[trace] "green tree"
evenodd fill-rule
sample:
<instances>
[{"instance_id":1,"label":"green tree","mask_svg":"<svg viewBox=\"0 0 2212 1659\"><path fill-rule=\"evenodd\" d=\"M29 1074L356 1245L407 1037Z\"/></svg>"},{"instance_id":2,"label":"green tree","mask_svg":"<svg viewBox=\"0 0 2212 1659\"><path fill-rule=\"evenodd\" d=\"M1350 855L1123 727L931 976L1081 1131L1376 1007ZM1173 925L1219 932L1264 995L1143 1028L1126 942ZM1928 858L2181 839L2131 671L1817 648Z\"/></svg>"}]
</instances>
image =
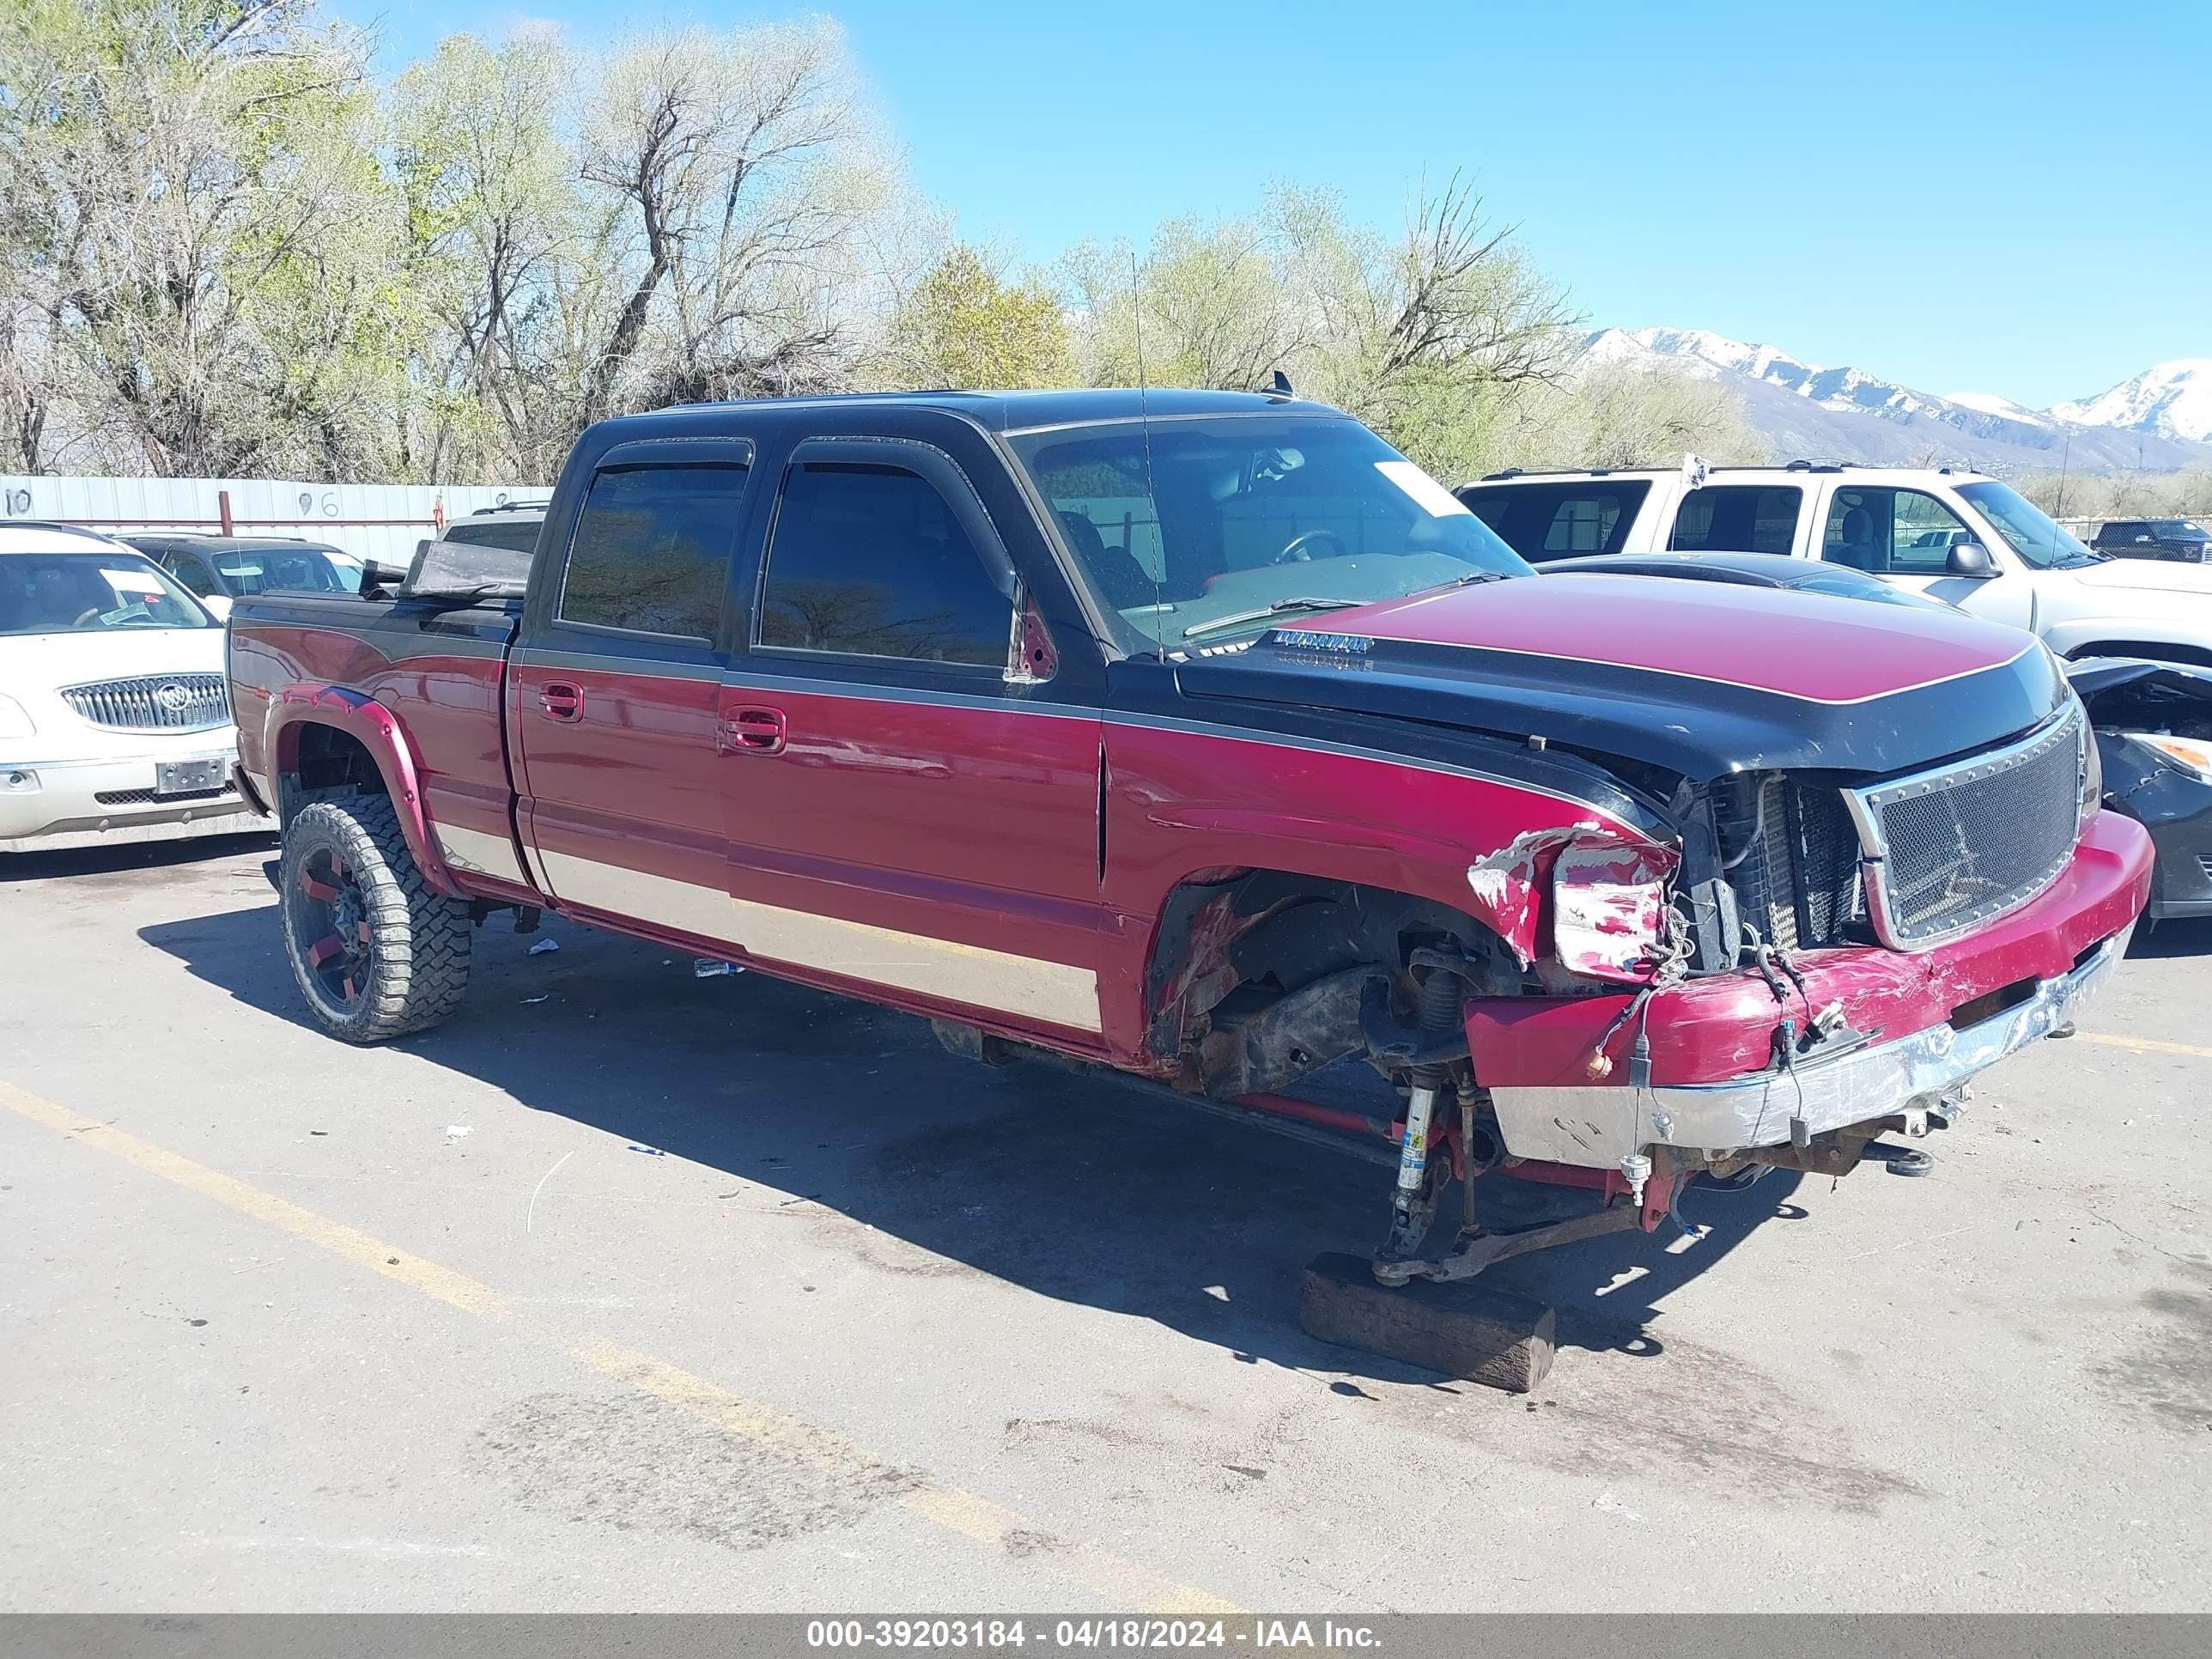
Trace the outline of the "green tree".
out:
<instances>
[{"instance_id":1,"label":"green tree","mask_svg":"<svg viewBox=\"0 0 2212 1659\"><path fill-rule=\"evenodd\" d=\"M1021 389L1070 384L1074 370L1070 333L1058 295L1036 279L1012 283L1003 281L975 248L957 243L932 265L894 312L886 343L884 368L895 383L911 387Z\"/></svg>"},{"instance_id":2,"label":"green tree","mask_svg":"<svg viewBox=\"0 0 2212 1659\"><path fill-rule=\"evenodd\" d=\"M169 475L374 465L384 418L377 403L393 388L380 348L391 331L387 198L374 157L361 39L321 19L312 0L34 0L9 10L3 44L9 96L0 100L0 189L9 209L8 292L18 318L33 320L50 405L66 404L88 456Z\"/></svg>"}]
</instances>

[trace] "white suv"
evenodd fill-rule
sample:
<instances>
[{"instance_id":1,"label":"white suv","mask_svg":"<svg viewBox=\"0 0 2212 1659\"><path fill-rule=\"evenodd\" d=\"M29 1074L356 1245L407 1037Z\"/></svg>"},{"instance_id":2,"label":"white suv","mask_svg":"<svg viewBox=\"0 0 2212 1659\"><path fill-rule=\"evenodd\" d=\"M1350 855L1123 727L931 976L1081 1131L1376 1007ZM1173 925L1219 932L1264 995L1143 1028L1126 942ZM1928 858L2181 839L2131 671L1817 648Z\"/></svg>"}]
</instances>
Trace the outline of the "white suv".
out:
<instances>
[{"instance_id":1,"label":"white suv","mask_svg":"<svg viewBox=\"0 0 2212 1659\"><path fill-rule=\"evenodd\" d=\"M1690 458L1679 469L1493 474L1459 489L1458 497L1531 562L1594 553L1720 550L1784 554L1848 565L1978 615L2037 632L2060 656L2135 655L2212 665L2212 566L2107 558L2094 552L2005 483L1962 468L1911 469L1802 462L1778 467L1711 467Z\"/></svg>"},{"instance_id":2,"label":"white suv","mask_svg":"<svg viewBox=\"0 0 2212 1659\"><path fill-rule=\"evenodd\" d=\"M142 554L105 537L70 526L18 523L0 526L0 853L271 828L244 805L230 780L237 744L225 687L224 630L204 606Z\"/></svg>"}]
</instances>

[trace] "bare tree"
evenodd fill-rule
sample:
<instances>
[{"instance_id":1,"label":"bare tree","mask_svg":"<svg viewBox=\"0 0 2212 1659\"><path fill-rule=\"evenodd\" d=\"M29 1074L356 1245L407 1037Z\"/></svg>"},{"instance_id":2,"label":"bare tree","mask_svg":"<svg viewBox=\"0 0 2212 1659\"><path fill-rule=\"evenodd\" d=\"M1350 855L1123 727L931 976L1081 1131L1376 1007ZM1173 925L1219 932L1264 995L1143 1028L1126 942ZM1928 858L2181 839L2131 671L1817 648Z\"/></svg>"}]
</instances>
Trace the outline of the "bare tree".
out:
<instances>
[{"instance_id":1,"label":"bare tree","mask_svg":"<svg viewBox=\"0 0 2212 1659\"><path fill-rule=\"evenodd\" d=\"M594 212L593 252L599 267L617 274L586 376L581 415L587 421L636 404L814 389L842 381L859 340L854 313L881 303L866 266L866 221L891 209L897 193L894 170L879 155L868 114L854 93L840 33L828 22L712 33L696 29L630 42L602 66L583 126L580 169Z\"/></svg>"}]
</instances>

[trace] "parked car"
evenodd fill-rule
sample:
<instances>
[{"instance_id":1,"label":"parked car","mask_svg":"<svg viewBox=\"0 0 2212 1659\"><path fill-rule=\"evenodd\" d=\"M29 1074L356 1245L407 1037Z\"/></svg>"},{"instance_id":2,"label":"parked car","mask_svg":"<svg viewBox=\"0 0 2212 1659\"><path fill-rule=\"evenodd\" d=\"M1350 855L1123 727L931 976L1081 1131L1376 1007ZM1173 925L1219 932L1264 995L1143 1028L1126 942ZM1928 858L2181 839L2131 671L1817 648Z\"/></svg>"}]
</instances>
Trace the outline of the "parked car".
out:
<instances>
[{"instance_id":1,"label":"parked car","mask_svg":"<svg viewBox=\"0 0 2212 1659\"><path fill-rule=\"evenodd\" d=\"M1727 550L1788 555L1867 571L1899 587L1925 593L1968 613L2038 633L2060 656L2131 655L2212 665L2212 567L2101 557L2004 483L1958 468L1908 469L1799 462L1779 467L1707 467L1693 459L1679 469L1495 474L1460 489L1459 498L1532 563L1588 554Z\"/></svg>"},{"instance_id":2,"label":"parked car","mask_svg":"<svg viewBox=\"0 0 2212 1659\"><path fill-rule=\"evenodd\" d=\"M2067 664L2068 679L2082 700L2098 742L2106 805L2145 825L2154 842L2156 860L2147 914L2152 920L2212 915L2212 670L2136 659L2093 658ZM1781 556L1717 552L1602 556L1556 561L1542 567L1545 574L1646 575L1770 587L1894 605L1940 608L1940 602L1896 588L1869 573Z\"/></svg>"},{"instance_id":3,"label":"parked car","mask_svg":"<svg viewBox=\"0 0 2212 1659\"><path fill-rule=\"evenodd\" d=\"M565 463L526 584L410 580L398 599L268 594L240 600L229 629L243 787L285 825L277 925L311 1017L335 1037L368 1042L436 1025L463 997L473 921L496 907L546 910L927 1016L956 1051L989 1060L1041 1052L1117 1071L1369 1152L1397 1166L1378 1277L1462 1277L1509 1253L1662 1219L1681 1182L1778 1167L1844 1173L1882 1131L1947 1122L1968 1079L2068 1020L2117 963L2147 895L2151 850L2141 826L2098 809L2094 743L2052 657L2015 631L1947 612L1630 577L1543 580L1446 490L1347 416L1283 395L1091 391L762 400L681 408L593 425ZM1486 1232L1473 1177L1499 1164L1599 1193L1602 1208L1534 1234ZM1291 1092L1339 1062L1364 1062L1404 1091L1368 1113ZM1467 1181L1461 1246L1425 1255L1430 1213L1451 1176Z\"/></svg>"},{"instance_id":4,"label":"parked car","mask_svg":"<svg viewBox=\"0 0 2212 1659\"><path fill-rule=\"evenodd\" d=\"M2191 520L2175 519L2110 520L2101 526L2090 546L2093 550L2115 557L2168 560L2195 563L2212 562L2212 533Z\"/></svg>"},{"instance_id":5,"label":"parked car","mask_svg":"<svg viewBox=\"0 0 2212 1659\"><path fill-rule=\"evenodd\" d=\"M2138 659L2090 659L2069 664L2069 676L2097 731L2107 805L2144 824L2157 850L2154 876L2147 914L2153 919L2212 917L2212 669Z\"/></svg>"},{"instance_id":6,"label":"parked car","mask_svg":"<svg viewBox=\"0 0 2212 1659\"><path fill-rule=\"evenodd\" d=\"M232 775L237 751L225 686L222 627L190 593L135 550L86 530L20 521L0 526L0 853L273 828L241 802Z\"/></svg>"},{"instance_id":7,"label":"parked car","mask_svg":"<svg viewBox=\"0 0 2212 1659\"><path fill-rule=\"evenodd\" d=\"M234 601L240 596L280 590L330 593L359 591L362 562L333 547L302 539L152 532L131 535L119 538L158 563L219 617L227 616Z\"/></svg>"},{"instance_id":8,"label":"parked car","mask_svg":"<svg viewBox=\"0 0 2212 1659\"><path fill-rule=\"evenodd\" d=\"M1650 575L1830 596L1940 611L1947 608L1942 602L1891 585L1874 574L1847 567L1764 553L1714 551L1581 556L1547 562L1537 568L1545 574Z\"/></svg>"}]
</instances>

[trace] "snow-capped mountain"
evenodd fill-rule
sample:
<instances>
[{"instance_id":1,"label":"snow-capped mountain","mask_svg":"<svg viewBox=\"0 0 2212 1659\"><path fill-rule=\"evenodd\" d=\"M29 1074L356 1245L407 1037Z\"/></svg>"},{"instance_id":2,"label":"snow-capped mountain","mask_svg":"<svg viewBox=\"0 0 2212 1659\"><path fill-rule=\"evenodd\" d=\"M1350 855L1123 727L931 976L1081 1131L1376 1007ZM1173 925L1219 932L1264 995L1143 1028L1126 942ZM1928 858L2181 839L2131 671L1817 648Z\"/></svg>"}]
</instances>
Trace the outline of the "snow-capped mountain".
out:
<instances>
[{"instance_id":1,"label":"snow-capped mountain","mask_svg":"<svg viewBox=\"0 0 2212 1659\"><path fill-rule=\"evenodd\" d=\"M2212 461L2212 360L2184 360L2162 365L2094 398L2038 411L1989 392L1932 395L1854 368L1822 368L1769 346L1740 342L1705 330L1605 329L1586 336L1583 362L1662 367L1723 381L1741 394L1747 418L1780 455L1845 459L1874 463L1957 462L2001 471L2054 468L2064 462L2080 470L2170 469Z\"/></svg>"},{"instance_id":2,"label":"snow-capped mountain","mask_svg":"<svg viewBox=\"0 0 2212 1659\"><path fill-rule=\"evenodd\" d=\"M2212 358L2184 358L2160 363L2092 398L2055 405L2050 414L2061 420L2200 442L2212 441Z\"/></svg>"}]
</instances>

